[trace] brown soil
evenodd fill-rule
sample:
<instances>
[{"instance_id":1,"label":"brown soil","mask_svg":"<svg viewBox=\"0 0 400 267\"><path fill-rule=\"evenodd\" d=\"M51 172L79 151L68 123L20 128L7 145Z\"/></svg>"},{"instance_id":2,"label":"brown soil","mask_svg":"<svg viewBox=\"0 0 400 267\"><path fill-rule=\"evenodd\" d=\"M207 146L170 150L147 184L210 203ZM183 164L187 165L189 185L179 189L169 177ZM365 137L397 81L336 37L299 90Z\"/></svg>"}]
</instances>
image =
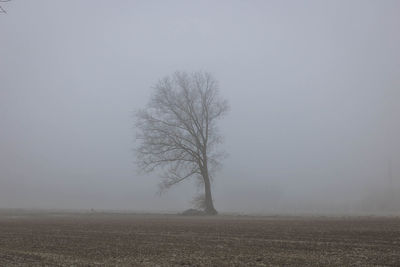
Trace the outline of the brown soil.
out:
<instances>
[{"instance_id":1,"label":"brown soil","mask_svg":"<svg viewBox=\"0 0 400 267\"><path fill-rule=\"evenodd\" d=\"M84 214L62 213L12 213L2 212L0 216L0 266L72 266L95 266L99 265L116 266L268 266L400 266L400 218L366 217L338 218L316 217L284 217L208 216L193 217L189 216L165 215L105 214L94 213Z\"/></svg>"}]
</instances>

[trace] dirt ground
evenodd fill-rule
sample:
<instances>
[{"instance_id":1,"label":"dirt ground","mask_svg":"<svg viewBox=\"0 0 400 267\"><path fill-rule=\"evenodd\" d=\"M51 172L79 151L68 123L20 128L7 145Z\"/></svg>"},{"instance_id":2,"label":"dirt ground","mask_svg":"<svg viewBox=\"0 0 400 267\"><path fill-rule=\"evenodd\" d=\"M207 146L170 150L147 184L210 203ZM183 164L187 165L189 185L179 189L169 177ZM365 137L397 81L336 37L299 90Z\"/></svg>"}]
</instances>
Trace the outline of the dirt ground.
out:
<instances>
[{"instance_id":1,"label":"dirt ground","mask_svg":"<svg viewBox=\"0 0 400 267\"><path fill-rule=\"evenodd\" d=\"M99 265L112 266L335 266L400 266L400 218L390 217L262 217L238 216L190 217L174 215L146 215L99 213L54 213L0 212L0 266L95 266Z\"/></svg>"}]
</instances>

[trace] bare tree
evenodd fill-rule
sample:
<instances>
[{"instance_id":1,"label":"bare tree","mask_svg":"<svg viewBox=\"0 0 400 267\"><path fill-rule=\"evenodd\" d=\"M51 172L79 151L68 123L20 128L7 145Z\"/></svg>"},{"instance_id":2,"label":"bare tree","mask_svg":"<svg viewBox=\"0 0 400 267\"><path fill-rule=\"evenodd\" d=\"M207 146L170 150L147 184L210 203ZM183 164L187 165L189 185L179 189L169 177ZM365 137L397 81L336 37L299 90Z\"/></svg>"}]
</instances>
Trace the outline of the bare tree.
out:
<instances>
[{"instance_id":1,"label":"bare tree","mask_svg":"<svg viewBox=\"0 0 400 267\"><path fill-rule=\"evenodd\" d=\"M217 120L228 112L228 104L226 100L219 98L217 82L210 73L198 72L190 74L183 72L176 73L159 81L155 86L155 90L146 108L137 112L137 139L140 143L137 149L137 161L141 170L148 172L161 169L163 178L160 186L161 190L166 189L182 181L192 177L197 177L204 186L204 209L207 214L217 214L213 201L211 191L212 176L219 165L220 158L225 154L217 149L218 145L222 140L217 128Z\"/></svg>"}]
</instances>

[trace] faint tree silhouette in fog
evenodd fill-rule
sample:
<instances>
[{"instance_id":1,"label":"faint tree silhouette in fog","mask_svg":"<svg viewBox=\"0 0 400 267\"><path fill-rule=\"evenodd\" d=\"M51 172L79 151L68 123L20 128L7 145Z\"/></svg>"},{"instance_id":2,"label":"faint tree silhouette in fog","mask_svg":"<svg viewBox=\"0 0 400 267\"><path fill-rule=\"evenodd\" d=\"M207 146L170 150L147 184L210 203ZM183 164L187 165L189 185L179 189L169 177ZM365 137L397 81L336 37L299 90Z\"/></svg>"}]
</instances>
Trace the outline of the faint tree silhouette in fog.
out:
<instances>
[{"instance_id":1,"label":"faint tree silhouette in fog","mask_svg":"<svg viewBox=\"0 0 400 267\"><path fill-rule=\"evenodd\" d=\"M0 13L8 13L6 11L3 7L1 3L8 2L12 1L10 0L0 0Z\"/></svg>"},{"instance_id":2,"label":"faint tree silhouette in fog","mask_svg":"<svg viewBox=\"0 0 400 267\"><path fill-rule=\"evenodd\" d=\"M160 185L161 191L192 177L198 178L204 188L204 211L208 214L217 214L213 201L211 190L212 176L217 168L224 153L218 150L218 145L221 141L221 136L218 131L217 122L228 110L228 102L219 96L218 85L216 80L211 74L203 72L197 72L190 74L183 72L176 73L159 81L154 88L154 92L147 106L136 114L137 138L139 144L136 150L137 154L137 162L140 169L146 172L151 172L157 169L162 171L162 181Z\"/></svg>"}]
</instances>

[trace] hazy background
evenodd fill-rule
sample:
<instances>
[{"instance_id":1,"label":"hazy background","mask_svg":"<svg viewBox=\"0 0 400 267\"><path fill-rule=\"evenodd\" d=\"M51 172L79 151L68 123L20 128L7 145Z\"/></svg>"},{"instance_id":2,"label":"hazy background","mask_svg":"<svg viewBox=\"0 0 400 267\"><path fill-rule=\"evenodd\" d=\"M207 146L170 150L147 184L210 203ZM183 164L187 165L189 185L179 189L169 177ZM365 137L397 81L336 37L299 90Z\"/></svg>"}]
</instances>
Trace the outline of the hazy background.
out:
<instances>
[{"instance_id":1,"label":"hazy background","mask_svg":"<svg viewBox=\"0 0 400 267\"><path fill-rule=\"evenodd\" d=\"M160 78L177 70L190 71L204 70L212 72L220 82L221 94L229 100L232 112L221 122L221 129L225 136L225 147L229 155L215 181L213 190L216 208L221 212L305 213L380 213L400 211L400 140L400 48L400 1L93 1L14 0L3 5L9 14L0 14L0 208L24 208L111 209L142 211L178 211L190 207L190 201L196 190L194 183L188 182L181 184L160 197L156 195L159 180L156 175L138 176L134 162L134 111L144 106L151 93L151 86Z\"/></svg>"}]
</instances>

